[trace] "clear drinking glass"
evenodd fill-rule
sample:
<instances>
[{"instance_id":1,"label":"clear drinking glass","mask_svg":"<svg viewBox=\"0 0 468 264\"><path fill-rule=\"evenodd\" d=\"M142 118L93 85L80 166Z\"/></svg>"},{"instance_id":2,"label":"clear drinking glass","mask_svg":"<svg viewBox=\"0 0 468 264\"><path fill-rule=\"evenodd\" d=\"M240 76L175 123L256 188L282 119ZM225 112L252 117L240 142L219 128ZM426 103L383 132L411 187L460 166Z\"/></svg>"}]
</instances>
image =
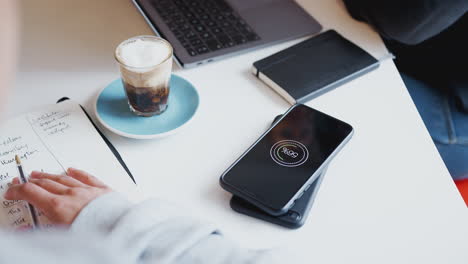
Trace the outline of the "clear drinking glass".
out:
<instances>
[{"instance_id":1,"label":"clear drinking glass","mask_svg":"<svg viewBox=\"0 0 468 264\"><path fill-rule=\"evenodd\" d=\"M173 49L169 42L161 38L153 36L137 36L124 41L115 49L115 58L119 64L122 81L131 111L137 115L149 117L163 113L168 108L168 100L170 88L169 85L172 69L172 63ZM157 54L158 49L161 53ZM144 61L144 64L138 62Z\"/></svg>"}]
</instances>

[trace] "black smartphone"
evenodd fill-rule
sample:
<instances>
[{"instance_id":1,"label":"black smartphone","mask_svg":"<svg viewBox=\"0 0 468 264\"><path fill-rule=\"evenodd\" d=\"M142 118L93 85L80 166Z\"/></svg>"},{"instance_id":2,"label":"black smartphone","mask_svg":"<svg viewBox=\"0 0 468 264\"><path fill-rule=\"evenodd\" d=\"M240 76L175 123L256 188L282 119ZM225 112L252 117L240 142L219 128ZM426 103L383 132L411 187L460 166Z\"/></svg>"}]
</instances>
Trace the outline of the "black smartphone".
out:
<instances>
[{"instance_id":1,"label":"black smartphone","mask_svg":"<svg viewBox=\"0 0 468 264\"><path fill-rule=\"evenodd\" d=\"M220 184L224 189L256 206L269 214L277 216L284 214L292 207L294 203L317 177L323 169L352 136L353 128L348 124L314 109L301 104L295 104L277 121L239 158L226 170L220 178Z\"/></svg>"},{"instance_id":2,"label":"black smartphone","mask_svg":"<svg viewBox=\"0 0 468 264\"><path fill-rule=\"evenodd\" d=\"M239 197L233 196L230 201L230 205L233 210L237 212L285 227L293 229L301 228L305 222L307 218L323 179L325 175L325 169L304 193L301 197L297 199L295 205L288 210L286 214L278 216L273 216L265 212Z\"/></svg>"}]
</instances>

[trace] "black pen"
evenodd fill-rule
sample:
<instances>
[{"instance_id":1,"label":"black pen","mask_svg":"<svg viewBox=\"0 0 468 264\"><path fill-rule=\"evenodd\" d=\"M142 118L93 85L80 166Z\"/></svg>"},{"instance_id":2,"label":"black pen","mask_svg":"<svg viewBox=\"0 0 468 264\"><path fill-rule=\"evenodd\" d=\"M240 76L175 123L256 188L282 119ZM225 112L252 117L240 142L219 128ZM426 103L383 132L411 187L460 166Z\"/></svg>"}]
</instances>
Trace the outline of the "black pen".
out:
<instances>
[{"instance_id":1,"label":"black pen","mask_svg":"<svg viewBox=\"0 0 468 264\"><path fill-rule=\"evenodd\" d=\"M33 228L37 228L38 226L38 222L35 208L34 207L34 206L29 203L28 202L27 206L30 212L32 219L32 224ZM27 182L27 178L24 175L23 169L22 168L21 161L18 155L15 155L15 158L18 170L19 170L20 177L20 181L21 183L25 183Z\"/></svg>"}]
</instances>

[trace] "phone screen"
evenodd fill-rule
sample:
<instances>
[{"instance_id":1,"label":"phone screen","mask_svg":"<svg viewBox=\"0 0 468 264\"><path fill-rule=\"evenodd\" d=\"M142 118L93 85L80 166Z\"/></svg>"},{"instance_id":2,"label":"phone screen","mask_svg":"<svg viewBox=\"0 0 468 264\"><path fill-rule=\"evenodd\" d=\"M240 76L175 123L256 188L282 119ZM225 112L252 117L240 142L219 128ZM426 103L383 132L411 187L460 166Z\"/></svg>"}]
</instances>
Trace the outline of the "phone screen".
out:
<instances>
[{"instance_id":1,"label":"phone screen","mask_svg":"<svg viewBox=\"0 0 468 264\"><path fill-rule=\"evenodd\" d=\"M275 210L280 210L287 204L317 170L352 132L352 127L348 124L304 105L297 105L289 111L283 119L278 123L262 138L234 165L224 175L222 181L239 191L257 200Z\"/></svg>"}]
</instances>

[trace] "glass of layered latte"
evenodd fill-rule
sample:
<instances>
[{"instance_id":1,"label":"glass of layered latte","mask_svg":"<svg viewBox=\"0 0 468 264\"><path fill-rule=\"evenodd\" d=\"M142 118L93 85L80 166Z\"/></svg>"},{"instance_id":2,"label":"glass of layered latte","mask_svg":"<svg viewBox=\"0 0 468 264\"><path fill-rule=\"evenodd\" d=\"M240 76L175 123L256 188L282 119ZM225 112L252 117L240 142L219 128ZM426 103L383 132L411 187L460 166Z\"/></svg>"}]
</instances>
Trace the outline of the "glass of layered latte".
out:
<instances>
[{"instance_id":1,"label":"glass of layered latte","mask_svg":"<svg viewBox=\"0 0 468 264\"><path fill-rule=\"evenodd\" d=\"M119 65L123 84L131 111L137 115L147 117L162 114L167 108L170 88L169 83L171 75L173 50L171 45L165 40L161 38L153 36L137 36L121 43L115 50L115 57Z\"/></svg>"}]
</instances>

